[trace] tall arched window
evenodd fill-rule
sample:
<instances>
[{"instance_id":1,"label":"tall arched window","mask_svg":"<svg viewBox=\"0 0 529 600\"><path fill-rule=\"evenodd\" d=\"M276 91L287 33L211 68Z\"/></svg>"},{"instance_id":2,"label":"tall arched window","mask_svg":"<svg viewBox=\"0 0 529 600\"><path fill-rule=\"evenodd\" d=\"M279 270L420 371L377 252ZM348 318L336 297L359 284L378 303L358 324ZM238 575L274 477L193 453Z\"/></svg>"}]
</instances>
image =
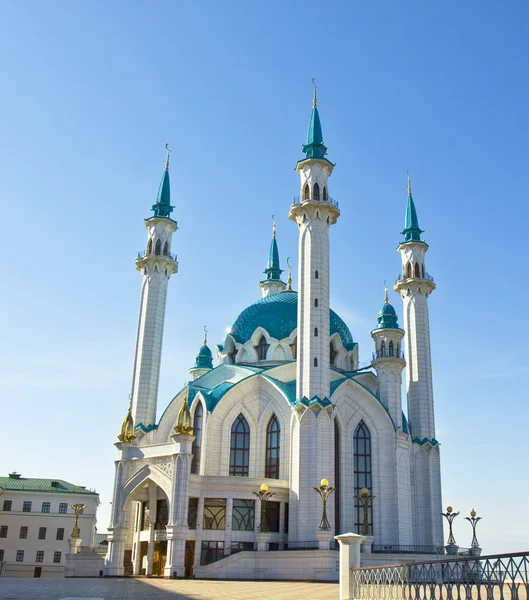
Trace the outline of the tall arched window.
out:
<instances>
[{"instance_id":1,"label":"tall arched window","mask_svg":"<svg viewBox=\"0 0 529 600\"><path fill-rule=\"evenodd\" d=\"M380 350L381 357L385 357L386 355L386 345L384 339L381 343Z\"/></svg>"},{"instance_id":2,"label":"tall arched window","mask_svg":"<svg viewBox=\"0 0 529 600\"><path fill-rule=\"evenodd\" d=\"M265 472L265 477L268 478L279 479L280 451L280 425L275 413L271 418L267 426Z\"/></svg>"},{"instance_id":3,"label":"tall arched window","mask_svg":"<svg viewBox=\"0 0 529 600\"><path fill-rule=\"evenodd\" d=\"M148 254L152 254L152 248L153 246L152 239L149 239L147 252Z\"/></svg>"},{"instance_id":4,"label":"tall arched window","mask_svg":"<svg viewBox=\"0 0 529 600\"><path fill-rule=\"evenodd\" d=\"M304 200L309 200L310 198L310 189L308 183L306 183L304 189Z\"/></svg>"},{"instance_id":5,"label":"tall arched window","mask_svg":"<svg viewBox=\"0 0 529 600\"><path fill-rule=\"evenodd\" d=\"M318 328L316 328L318 327L314 328L314 337L318 337Z\"/></svg>"},{"instance_id":6,"label":"tall arched window","mask_svg":"<svg viewBox=\"0 0 529 600\"><path fill-rule=\"evenodd\" d=\"M334 366L337 355L338 354L335 349L332 342L330 344L330 366Z\"/></svg>"},{"instance_id":7,"label":"tall arched window","mask_svg":"<svg viewBox=\"0 0 529 600\"><path fill-rule=\"evenodd\" d=\"M201 402L199 402L194 413L193 430L193 434L195 438L192 445L192 456L191 473L198 474L200 470L201 450L201 443L203 423L203 410Z\"/></svg>"},{"instance_id":8,"label":"tall arched window","mask_svg":"<svg viewBox=\"0 0 529 600\"><path fill-rule=\"evenodd\" d=\"M334 466L335 494L334 492L335 508L335 533L337 536L340 532L340 449L339 430L337 421L335 417L334 422L334 458L335 462Z\"/></svg>"},{"instance_id":9,"label":"tall arched window","mask_svg":"<svg viewBox=\"0 0 529 600\"><path fill-rule=\"evenodd\" d=\"M422 277L424 280L425 276L425 268L423 263L422 268Z\"/></svg>"},{"instance_id":10,"label":"tall arched window","mask_svg":"<svg viewBox=\"0 0 529 600\"><path fill-rule=\"evenodd\" d=\"M415 263L415 277L420 278L420 271L419 264L417 263Z\"/></svg>"},{"instance_id":11,"label":"tall arched window","mask_svg":"<svg viewBox=\"0 0 529 600\"><path fill-rule=\"evenodd\" d=\"M317 182L314 184L313 191L313 200L319 201L320 199L320 190L319 185Z\"/></svg>"},{"instance_id":12,"label":"tall arched window","mask_svg":"<svg viewBox=\"0 0 529 600\"><path fill-rule=\"evenodd\" d=\"M328 200L327 189L325 185L323 188L323 201L327 202Z\"/></svg>"},{"instance_id":13,"label":"tall arched window","mask_svg":"<svg viewBox=\"0 0 529 600\"><path fill-rule=\"evenodd\" d=\"M319 274L317 269L315 272L315 279L318 279L319 278Z\"/></svg>"},{"instance_id":14,"label":"tall arched window","mask_svg":"<svg viewBox=\"0 0 529 600\"><path fill-rule=\"evenodd\" d=\"M161 241L159 238L156 242L155 247L155 255L160 255L161 253Z\"/></svg>"},{"instance_id":15,"label":"tall arched window","mask_svg":"<svg viewBox=\"0 0 529 600\"><path fill-rule=\"evenodd\" d=\"M256 347L258 358L258 360L266 360L269 344L268 345L264 336L262 336L260 340L258 345Z\"/></svg>"},{"instance_id":16,"label":"tall arched window","mask_svg":"<svg viewBox=\"0 0 529 600\"><path fill-rule=\"evenodd\" d=\"M412 270L411 263L408 262L407 267L407 278L411 278L412 276Z\"/></svg>"},{"instance_id":17,"label":"tall arched window","mask_svg":"<svg viewBox=\"0 0 529 600\"><path fill-rule=\"evenodd\" d=\"M168 248L168 242L167 240L164 244L163 254L166 256L168 256L169 253Z\"/></svg>"},{"instance_id":18,"label":"tall arched window","mask_svg":"<svg viewBox=\"0 0 529 600\"><path fill-rule=\"evenodd\" d=\"M394 356L394 346L393 341L390 341L389 344L389 356L392 357Z\"/></svg>"},{"instance_id":19,"label":"tall arched window","mask_svg":"<svg viewBox=\"0 0 529 600\"><path fill-rule=\"evenodd\" d=\"M314 361L314 367L317 367L318 365L318 360L315 356Z\"/></svg>"},{"instance_id":20,"label":"tall arched window","mask_svg":"<svg viewBox=\"0 0 529 600\"><path fill-rule=\"evenodd\" d=\"M237 476L248 477L249 473L249 455L250 433L249 425L241 413L235 420L231 430L230 453L230 461L229 476Z\"/></svg>"},{"instance_id":21,"label":"tall arched window","mask_svg":"<svg viewBox=\"0 0 529 600\"><path fill-rule=\"evenodd\" d=\"M367 488L371 495L373 491L372 486L371 455L371 439L369 430L362 420L358 425L354 433L353 445L354 459L354 529L357 533L361 533L364 520L364 511L358 499L362 488ZM368 519L369 533L372 534L372 507L368 509Z\"/></svg>"},{"instance_id":22,"label":"tall arched window","mask_svg":"<svg viewBox=\"0 0 529 600\"><path fill-rule=\"evenodd\" d=\"M317 297L314 301L314 306L317 307L318 307L318 301Z\"/></svg>"}]
</instances>

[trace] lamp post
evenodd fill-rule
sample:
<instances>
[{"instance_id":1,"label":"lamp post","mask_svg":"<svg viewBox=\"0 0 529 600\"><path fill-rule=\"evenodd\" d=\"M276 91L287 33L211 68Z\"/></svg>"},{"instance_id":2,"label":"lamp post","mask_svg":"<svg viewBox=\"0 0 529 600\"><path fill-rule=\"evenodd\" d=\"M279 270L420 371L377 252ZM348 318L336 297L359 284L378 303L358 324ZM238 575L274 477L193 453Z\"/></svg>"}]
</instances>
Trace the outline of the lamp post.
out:
<instances>
[{"instance_id":1,"label":"lamp post","mask_svg":"<svg viewBox=\"0 0 529 600\"><path fill-rule=\"evenodd\" d=\"M483 517L476 517L476 512L473 508L470 513L470 517L464 517L471 523L473 535L471 545L471 549L479 548L479 544L476 535L476 528L477 524Z\"/></svg>"},{"instance_id":2,"label":"lamp post","mask_svg":"<svg viewBox=\"0 0 529 600\"><path fill-rule=\"evenodd\" d=\"M71 536L72 539L77 539L80 537L80 533L78 525L79 516L83 511L86 507L86 505L80 504L68 505L75 511L75 522L73 530Z\"/></svg>"},{"instance_id":3,"label":"lamp post","mask_svg":"<svg viewBox=\"0 0 529 600\"><path fill-rule=\"evenodd\" d=\"M323 531L327 531L331 528L328 520L326 511L327 501L331 493L335 491L335 487L329 486L329 482L326 478L322 479L318 488L314 487L313 488L320 496L322 500L323 508L322 516L320 522L319 529Z\"/></svg>"},{"instance_id":4,"label":"lamp post","mask_svg":"<svg viewBox=\"0 0 529 600\"><path fill-rule=\"evenodd\" d=\"M365 487L360 490L360 494L358 497L359 502L363 509L363 520L361 529L360 533L363 535L370 535L369 514L369 509L372 505L372 500L376 497L369 494L369 489Z\"/></svg>"},{"instance_id":5,"label":"lamp post","mask_svg":"<svg viewBox=\"0 0 529 600\"><path fill-rule=\"evenodd\" d=\"M268 491L268 485L264 483L260 487L259 492L253 492L253 494L261 500L261 522L259 527L259 531L264 533L269 531L266 515L266 503L275 493Z\"/></svg>"},{"instance_id":6,"label":"lamp post","mask_svg":"<svg viewBox=\"0 0 529 600\"><path fill-rule=\"evenodd\" d=\"M446 513L441 513L443 517L445 517L449 525L449 535L446 548L448 554L457 554L458 547L455 539L453 535L453 522L455 518L459 515L459 512L454 512L452 507L448 506L446 509Z\"/></svg>"}]
</instances>

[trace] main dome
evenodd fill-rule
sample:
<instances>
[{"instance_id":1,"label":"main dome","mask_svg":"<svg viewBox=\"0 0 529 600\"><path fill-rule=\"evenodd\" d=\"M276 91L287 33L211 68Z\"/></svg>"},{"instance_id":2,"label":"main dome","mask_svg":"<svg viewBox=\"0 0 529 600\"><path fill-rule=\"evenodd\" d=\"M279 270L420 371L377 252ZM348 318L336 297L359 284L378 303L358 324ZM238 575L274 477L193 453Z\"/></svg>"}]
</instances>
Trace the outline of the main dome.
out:
<instances>
[{"instance_id":1,"label":"main dome","mask_svg":"<svg viewBox=\"0 0 529 600\"><path fill-rule=\"evenodd\" d=\"M243 344L249 340L258 327L262 327L273 337L280 340L289 336L297 327L298 293L291 291L284 292L268 295L259 300L241 312L231 328L231 334L237 343ZM355 344L349 329L342 319L331 309L330 314L330 335L338 333L344 347L348 350L352 350Z\"/></svg>"}]
</instances>

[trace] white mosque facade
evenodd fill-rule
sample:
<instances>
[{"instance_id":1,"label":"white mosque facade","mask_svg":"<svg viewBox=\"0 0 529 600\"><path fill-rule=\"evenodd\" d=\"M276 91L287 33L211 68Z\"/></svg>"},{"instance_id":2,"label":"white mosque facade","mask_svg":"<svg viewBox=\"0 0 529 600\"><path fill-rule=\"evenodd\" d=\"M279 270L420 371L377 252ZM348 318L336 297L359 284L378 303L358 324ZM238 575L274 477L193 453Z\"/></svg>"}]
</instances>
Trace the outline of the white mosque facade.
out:
<instances>
[{"instance_id":1,"label":"white mosque facade","mask_svg":"<svg viewBox=\"0 0 529 600\"><path fill-rule=\"evenodd\" d=\"M328 555L335 558L331 537L348 531L367 535L366 552L433 552L443 543L439 446L435 433L428 307L428 297L436 286L424 267L427 244L423 241L409 184L404 236L398 248L402 261L402 273L394 287L404 302L404 329L400 328L395 311L386 297L373 332L373 359L367 367L359 365L358 346L344 321L330 308L329 232L341 212L329 194L329 182L334 166L327 158L315 99L303 158L295 168L300 177L300 196L290 208L289 218L298 225L299 243L297 292L293 291L291 277L282 282L275 228L264 280L260 283L262 298L241 312L222 344L216 347L216 367L206 339L198 354L189 383L175 395L157 422L158 387L168 280L179 268L170 244L178 225L171 217L168 159L152 215L145 222L148 233L146 252L135 261L142 279L138 330L130 407L119 438L105 575L216 576L238 573L241 577L280 578L277 562L297 555L297 564L306 563L305 578L324 576L312 571ZM328 529L321 529L322 502L315 490L325 478L334 489L327 502ZM402 371L406 368L407 420L401 406ZM273 556L266 567L251 557L262 556ZM269 499L265 502L256 494L264 483ZM370 497L363 508L361 495Z\"/></svg>"}]
</instances>

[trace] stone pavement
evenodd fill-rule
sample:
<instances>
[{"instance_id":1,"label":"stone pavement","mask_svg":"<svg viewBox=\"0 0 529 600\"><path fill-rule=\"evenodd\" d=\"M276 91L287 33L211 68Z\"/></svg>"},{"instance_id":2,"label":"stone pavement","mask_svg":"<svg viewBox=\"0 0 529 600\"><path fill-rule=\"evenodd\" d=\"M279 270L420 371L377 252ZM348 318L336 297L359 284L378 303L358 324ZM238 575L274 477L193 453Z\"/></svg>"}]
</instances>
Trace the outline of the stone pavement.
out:
<instances>
[{"instance_id":1,"label":"stone pavement","mask_svg":"<svg viewBox=\"0 0 529 600\"><path fill-rule=\"evenodd\" d=\"M337 600L339 596L337 583L229 581L139 579L34 579L0 578L0 600Z\"/></svg>"}]
</instances>

